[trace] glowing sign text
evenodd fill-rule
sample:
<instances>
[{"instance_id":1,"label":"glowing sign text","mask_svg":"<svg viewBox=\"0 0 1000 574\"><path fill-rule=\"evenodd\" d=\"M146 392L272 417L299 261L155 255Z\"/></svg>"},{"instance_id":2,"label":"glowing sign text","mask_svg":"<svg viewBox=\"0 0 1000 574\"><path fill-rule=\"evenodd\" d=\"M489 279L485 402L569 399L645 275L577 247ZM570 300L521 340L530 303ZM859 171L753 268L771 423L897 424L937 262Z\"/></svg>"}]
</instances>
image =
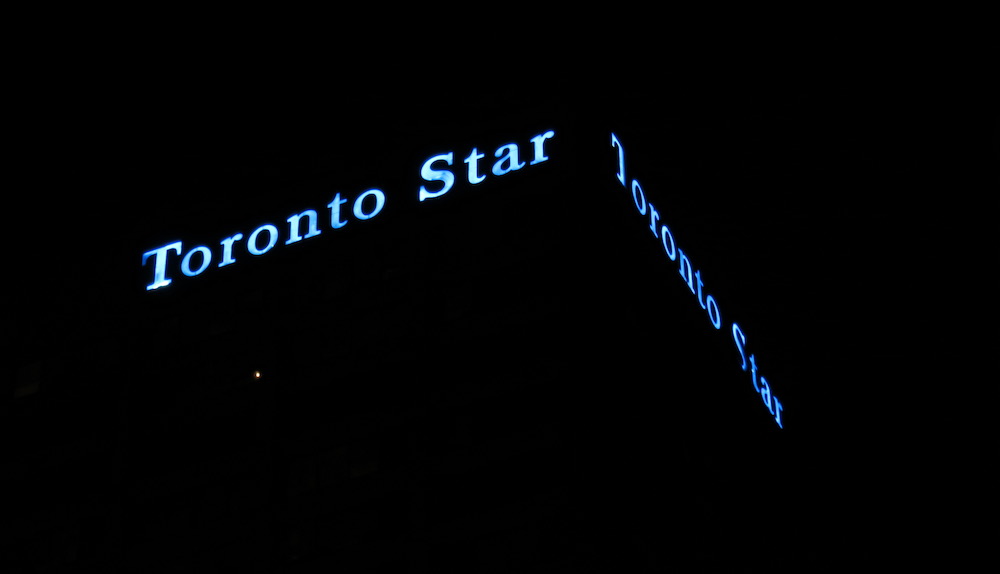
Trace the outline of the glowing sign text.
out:
<instances>
[{"instance_id":1,"label":"glowing sign text","mask_svg":"<svg viewBox=\"0 0 1000 574\"><path fill-rule=\"evenodd\" d=\"M631 189L631 196L636 208L640 215L649 217L649 228L654 237L659 239L669 261L678 261L679 273L702 308L706 311L709 320L715 330L721 330L723 322L721 312L715 298L705 291L700 270L694 269L692 262L677 245L674 237L668 226L660 220L660 215L652 203L648 202L641 186L637 180L633 179L627 189ZM783 428L781 416L783 405L772 392L770 386L764 376L758 376L758 372L755 355L751 353L748 358L746 351L746 337L739 325L734 322L731 326L731 333L742 362L741 368L746 371L749 363L751 374L752 385L773 417L779 428ZM617 148L618 164L617 178L622 186L626 186L624 149L617 136L611 133L611 147Z\"/></svg>"},{"instance_id":2,"label":"glowing sign text","mask_svg":"<svg viewBox=\"0 0 1000 574\"><path fill-rule=\"evenodd\" d=\"M178 257L180 273L187 277L197 276L207 271L217 261L216 267L224 267L238 262L237 252L256 257L263 256L275 248L282 237L279 227L268 222L257 227L247 237L240 231L222 239L214 249L201 244L185 251L183 241L177 240L142 253L141 265L146 267L148 262L152 270L152 281L145 286L147 291L163 288L172 283L171 269L176 270ZM386 203L386 195L381 189L369 189L351 200L337 193L326 206L329 210L329 229L336 230L348 225L350 218L343 208L351 202L350 214L357 220L369 220L381 213ZM531 152L523 159L518 143L510 143L499 146L492 154L496 159L489 171L495 176L500 176L548 161L544 144L556 134L551 129L529 139ZM453 166L454 152L448 152L427 158L419 172L426 184L419 186L417 196L419 202L443 196L455 185L455 174L443 166ZM320 222L321 217L316 210L308 209L287 217L288 228L283 245L289 245L318 236L326 229ZM479 162L487 156L474 146L463 161L467 166L467 179L470 184L479 184L487 178ZM428 190L427 185L432 184L435 190Z\"/></svg>"},{"instance_id":3,"label":"glowing sign text","mask_svg":"<svg viewBox=\"0 0 1000 574\"><path fill-rule=\"evenodd\" d=\"M549 159L545 154L543 145L546 140L554 137L555 133L551 130L530 139L533 145L533 157L529 164L520 160L519 149L516 143L505 144L496 149L494 156L499 159L493 164L491 172L497 177L521 169L528 165L536 165ZM426 182L441 182L441 187L435 191L430 191L422 184L419 189L419 201L440 197L447 193L455 184L455 174L447 169L434 169L435 164L454 165L454 152L447 152L427 159L420 170L421 176ZM485 181L486 176L481 174L478 161L486 157L474 146L463 162L468 165L467 174L468 183L475 185Z\"/></svg>"},{"instance_id":4,"label":"glowing sign text","mask_svg":"<svg viewBox=\"0 0 1000 574\"><path fill-rule=\"evenodd\" d=\"M176 241L143 253L142 266L152 259L153 281L146 286L146 290L154 290L170 285L172 281L167 272L168 260L171 254L179 256L183 253L183 241ZM319 216L315 210L309 209L286 218L289 225L285 246L319 235L322 231L318 223ZM266 222L251 232L244 245L247 253L253 256L262 256L275 247L280 237L278 226ZM354 198L352 212L356 220L367 220L379 215L385 204L385 195L380 189L369 189ZM191 248L181 259L180 269L183 275L190 277L199 275L209 268L213 260L213 251L207 246L202 245ZM235 263L234 245L244 239L244 234L239 232L220 240L218 250L220 254L218 268ZM327 206L330 211L330 229L339 229L348 224L340 208L348 202L338 192ZM303 221L306 221L306 230L303 236Z\"/></svg>"}]
</instances>

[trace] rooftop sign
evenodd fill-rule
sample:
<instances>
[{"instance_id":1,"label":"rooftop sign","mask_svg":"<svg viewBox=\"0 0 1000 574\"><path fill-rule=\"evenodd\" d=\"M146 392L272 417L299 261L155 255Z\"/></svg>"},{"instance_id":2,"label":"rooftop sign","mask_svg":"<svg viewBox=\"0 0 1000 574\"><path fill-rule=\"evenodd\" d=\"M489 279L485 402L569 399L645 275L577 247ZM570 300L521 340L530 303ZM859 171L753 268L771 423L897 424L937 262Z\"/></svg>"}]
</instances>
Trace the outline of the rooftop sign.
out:
<instances>
[{"instance_id":1,"label":"rooftop sign","mask_svg":"<svg viewBox=\"0 0 1000 574\"><path fill-rule=\"evenodd\" d=\"M666 223L660 220L660 214L652 203L648 201L638 180L632 178L630 186L626 186L624 148L616 135L611 133L611 146L617 150L618 165L617 178L621 185L630 190L632 199L639 215L649 217L649 228L654 238L659 239L667 258L672 262L677 262L679 274L706 313L711 325L717 330L722 330L723 320L718 303L706 289L702 277L701 270L695 268L689 258L677 244L673 235ZM758 376L757 360L754 354L746 354L747 339L742 329L737 323L733 322L729 329L742 362L741 367L744 372L750 366L751 378L754 389L760 396L779 428L783 428L781 415L784 408L777 396L772 393L770 385L763 375Z\"/></svg>"},{"instance_id":2,"label":"rooftop sign","mask_svg":"<svg viewBox=\"0 0 1000 574\"><path fill-rule=\"evenodd\" d=\"M306 209L285 218L288 227L264 222L246 235L241 231L230 233L213 246L197 245L186 249L181 239L148 250L142 254L141 264L151 270L151 281L146 286L147 292L167 288L178 276L194 277L214 269L236 264L245 257L263 257L281 244L291 245L349 225L377 217L385 208L388 196L381 189L372 188L352 196L334 195L322 215L314 209ZM678 273L696 299L714 329L722 331L724 322L720 306L705 285L702 274L677 243L673 234L652 202L648 201L640 183L634 179L629 183L625 176L625 151L617 136L611 133L611 146L616 149L618 162L617 179L630 193L639 215L648 217L650 232L661 244L667 259L678 264ZM473 147L461 161L466 166L457 171L471 185L478 185L490 177L498 177L549 161L544 143L555 137L555 131L549 130L529 138L525 151L515 142L501 145L491 154L495 160L490 167L484 160L488 155ZM452 150L426 158L420 170L421 184L415 188L419 202L440 198L452 190L456 183L456 155ZM783 428L782 415L784 407L763 375L759 375L756 355L747 353L747 338L740 326L733 321L726 329L731 335L744 371L750 370L752 384L779 428Z\"/></svg>"},{"instance_id":3,"label":"rooftop sign","mask_svg":"<svg viewBox=\"0 0 1000 574\"><path fill-rule=\"evenodd\" d=\"M387 195L381 190L373 187L351 198L337 193L327 205L328 214L321 218L316 210L308 209L286 217L287 231L283 236L278 226L272 223L262 223L246 236L241 232L231 233L214 246L199 245L186 249L182 240L173 241L142 253L141 265L152 269L151 282L146 285L147 292L170 286L179 271L185 277L195 277L213 268L225 267L236 263L245 256L260 257L270 252L282 239L285 246L318 236L325 230L338 230L349 224L352 218L357 221L369 220L379 215L386 205ZM480 164L487 156L474 146L463 160L468 184L475 185L481 183L491 176L500 176L548 161L545 142L555 136L555 132L550 130L530 138L527 153L522 154L520 146L516 142L502 145L493 152L494 161L488 172L484 173L488 164ZM449 151L429 158L421 166L420 175L424 182L417 190L419 202L439 198L449 192L455 184L456 176L452 169L455 162L455 152ZM322 225L321 219L329 223Z\"/></svg>"}]
</instances>

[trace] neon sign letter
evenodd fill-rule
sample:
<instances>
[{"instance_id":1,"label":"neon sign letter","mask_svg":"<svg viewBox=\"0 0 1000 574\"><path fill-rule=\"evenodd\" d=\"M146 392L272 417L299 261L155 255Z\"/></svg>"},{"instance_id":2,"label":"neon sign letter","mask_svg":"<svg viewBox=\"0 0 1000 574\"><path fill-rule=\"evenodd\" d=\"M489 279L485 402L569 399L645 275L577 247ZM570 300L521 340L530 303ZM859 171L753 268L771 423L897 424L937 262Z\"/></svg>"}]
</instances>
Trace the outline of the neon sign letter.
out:
<instances>
[{"instance_id":1,"label":"neon sign letter","mask_svg":"<svg viewBox=\"0 0 1000 574\"><path fill-rule=\"evenodd\" d=\"M212 255L211 251L205 246L199 246L194 248L185 255L182 261L181 268L184 275L190 277L195 276L203 272L209 265L211 261ZM200 266L197 270L192 270L190 264L192 257L196 253L202 254L202 262Z\"/></svg>"},{"instance_id":2,"label":"neon sign letter","mask_svg":"<svg viewBox=\"0 0 1000 574\"><path fill-rule=\"evenodd\" d=\"M154 256L154 281L145 288L151 290L166 286L170 284L172 280L166 277L166 270L167 256L169 251L173 251L180 255L182 248L182 242L178 241L144 253L142 257L142 265L145 266L147 259L150 255Z\"/></svg>"},{"instance_id":3,"label":"neon sign letter","mask_svg":"<svg viewBox=\"0 0 1000 574\"><path fill-rule=\"evenodd\" d=\"M453 152L447 153L431 157L424 163L421 169L421 177L428 182L435 181L439 181L443 182L443 187L439 190L435 192L430 192L422 185L419 189L419 200L422 201L442 196L450 190L454 183L454 174L448 170L439 170L430 168L435 163L440 162L444 162L449 166L453 164ZM474 168L470 163L470 183L472 180L472 172ZM474 153L469 157L471 158L476 154Z\"/></svg>"},{"instance_id":4,"label":"neon sign letter","mask_svg":"<svg viewBox=\"0 0 1000 574\"><path fill-rule=\"evenodd\" d=\"M286 245L297 242L303 239L303 236L300 235L301 227L299 223L303 216L307 217L308 221L308 231L304 238L308 238L318 235L321 231L317 229L317 221L318 217L316 211L310 209L291 216L286 220L289 224L289 237L285 243Z\"/></svg>"},{"instance_id":5,"label":"neon sign letter","mask_svg":"<svg viewBox=\"0 0 1000 574\"><path fill-rule=\"evenodd\" d=\"M259 256L264 254L274 247L278 238L278 230L274 225L268 224L263 224L252 232L247 242L247 249L250 254ZM262 231L267 231L268 239L264 247L258 247L258 237Z\"/></svg>"}]
</instances>

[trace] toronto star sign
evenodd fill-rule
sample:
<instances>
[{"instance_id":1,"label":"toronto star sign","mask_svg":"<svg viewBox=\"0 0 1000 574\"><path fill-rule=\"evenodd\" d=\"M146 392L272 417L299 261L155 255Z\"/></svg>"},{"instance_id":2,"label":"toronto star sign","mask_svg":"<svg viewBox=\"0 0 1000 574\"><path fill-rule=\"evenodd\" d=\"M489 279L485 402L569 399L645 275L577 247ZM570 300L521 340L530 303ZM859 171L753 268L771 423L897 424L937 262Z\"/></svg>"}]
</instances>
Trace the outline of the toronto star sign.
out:
<instances>
[{"instance_id":1,"label":"toronto star sign","mask_svg":"<svg viewBox=\"0 0 1000 574\"><path fill-rule=\"evenodd\" d=\"M195 277L214 269L236 264L242 257L261 257L272 251L282 238L281 230L274 223L262 223L248 234L234 232L221 239L216 246L199 245L186 249L180 239L142 253L141 264L152 272L151 282L146 285L146 291L160 290L171 285L178 269L183 277ZM718 302L705 288L700 269L695 269L690 259L678 245L673 234L652 203L647 199L640 183L634 179L629 183L626 178L625 150L617 134L610 133L610 143L617 156L617 180L628 190L639 215L649 220L649 228L654 238L658 239L668 260L678 264L678 271L715 330L722 331L724 322ZM373 187L350 199L337 192L326 206L328 211L323 218L315 209L307 209L286 218L287 230L283 243L290 245L321 235L327 226L321 225L321 219L328 221L328 229L333 230L344 228L352 218L361 222L377 217L384 209L387 198L382 190ZM471 185L479 184L491 176L501 176L549 161L545 143L556 135L552 129L529 138L526 154L516 142L500 145L492 154L495 160L489 169L479 161L487 157L474 146L462 161L467 182ZM765 377L758 372L757 358L753 353L747 354L747 338L742 328L734 321L727 329L732 338L744 372L749 368L752 386L779 428L783 428L782 416L783 406ZM423 181L416 190L419 202L441 198L453 188L456 182L455 152L450 151L429 157L421 166L420 175Z\"/></svg>"}]
</instances>

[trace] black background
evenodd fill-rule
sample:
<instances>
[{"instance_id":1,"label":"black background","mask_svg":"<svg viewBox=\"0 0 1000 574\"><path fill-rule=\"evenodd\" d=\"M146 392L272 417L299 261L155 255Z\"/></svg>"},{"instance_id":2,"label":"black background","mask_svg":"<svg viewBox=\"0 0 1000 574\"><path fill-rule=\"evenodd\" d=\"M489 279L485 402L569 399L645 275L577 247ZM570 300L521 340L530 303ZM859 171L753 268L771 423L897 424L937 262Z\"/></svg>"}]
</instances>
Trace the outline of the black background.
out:
<instances>
[{"instance_id":1,"label":"black background","mask_svg":"<svg viewBox=\"0 0 1000 574\"><path fill-rule=\"evenodd\" d=\"M985 182L977 171L995 160L995 117L970 111L972 75L896 48L845 54L823 42L755 56L705 40L679 51L626 33L582 55L573 42L539 36L538 49L498 50L486 39L467 36L464 50L430 49L363 57L349 45L330 50L330 61L225 50L179 59L168 49L114 58L66 54L22 109L11 233L4 413L10 464L5 559L25 572L91 568L129 571L233 565L209 534L160 521L170 506L197 509L245 476L266 476L251 490L247 524L262 524L243 558L259 571L307 571L338 566L354 571L540 571L825 569L861 561L957 560L983 545L980 462L995 454L965 422L988 382L971 365L989 352L981 330L993 314ZM147 294L140 253L173 240L208 244L310 207L321 213L335 190L351 197L373 186L388 193L383 215L272 253ZM637 178L720 304L724 330L714 331L617 180L612 130L626 147L627 177ZM352 459L328 488L362 500L329 512L341 530L314 527L293 494L303 453L329 451ZM461 182L464 154L527 138L555 128L550 162L471 187ZM726 328L737 320L786 412L779 432L743 373ZM458 183L450 194L422 205L414 201L423 159L454 150ZM365 449L374 442L379 453L373 480ZM256 429L250 442L233 429Z\"/></svg>"}]
</instances>

